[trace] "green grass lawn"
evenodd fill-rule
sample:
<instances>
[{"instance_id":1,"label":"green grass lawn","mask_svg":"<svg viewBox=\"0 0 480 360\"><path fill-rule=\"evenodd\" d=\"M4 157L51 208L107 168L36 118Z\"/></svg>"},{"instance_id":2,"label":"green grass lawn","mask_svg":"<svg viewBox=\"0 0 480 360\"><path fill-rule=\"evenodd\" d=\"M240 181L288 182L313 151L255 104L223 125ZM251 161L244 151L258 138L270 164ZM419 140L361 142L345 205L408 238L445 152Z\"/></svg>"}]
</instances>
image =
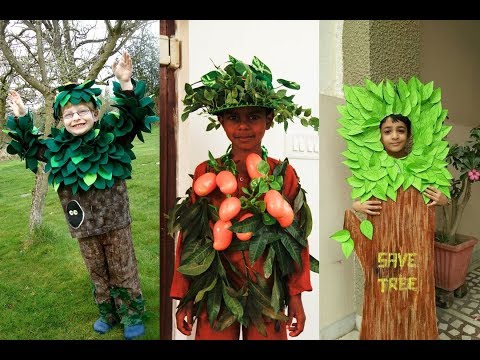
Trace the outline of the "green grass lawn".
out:
<instances>
[{"instance_id":1,"label":"green grass lawn","mask_svg":"<svg viewBox=\"0 0 480 360\"><path fill-rule=\"evenodd\" d=\"M57 194L50 185L43 214L43 224L35 239L30 239L28 235L29 214L31 203L31 193L34 183L34 174L25 168L25 163L17 159L0 162L0 339L123 339L123 327L117 326L104 336L93 332L93 323L98 317L98 310L93 299L91 282L80 252L77 240L71 237ZM138 158L133 161L132 179L127 180L132 220L132 233L142 290L146 304L148 318L145 324L147 333L138 339L159 339L159 132L159 128L155 125L152 134L145 134L145 143L135 140L133 150Z\"/></svg>"}]
</instances>

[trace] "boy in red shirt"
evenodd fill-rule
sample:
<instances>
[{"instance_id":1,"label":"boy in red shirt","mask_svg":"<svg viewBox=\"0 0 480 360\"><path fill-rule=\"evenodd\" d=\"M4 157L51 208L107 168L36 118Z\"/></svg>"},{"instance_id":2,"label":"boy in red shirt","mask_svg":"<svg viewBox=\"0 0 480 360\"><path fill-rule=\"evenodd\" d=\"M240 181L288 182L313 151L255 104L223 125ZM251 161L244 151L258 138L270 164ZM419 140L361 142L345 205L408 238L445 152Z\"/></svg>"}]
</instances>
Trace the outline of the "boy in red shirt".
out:
<instances>
[{"instance_id":1,"label":"boy in red shirt","mask_svg":"<svg viewBox=\"0 0 480 360\"><path fill-rule=\"evenodd\" d=\"M290 164L269 157L261 143L265 132L276 122L288 127L288 121L303 114L302 124L318 130L318 118L310 118L310 110L295 105L285 91L273 89L270 69L255 56L251 66L232 57L225 68L210 72L202 77L203 86L194 89L187 83L183 121L189 113L201 108L218 118L218 123L211 117L208 130L222 126L231 144L225 155L218 159L212 157L196 167L193 179L193 190L186 191L190 196L174 208L170 215L172 232L181 230L178 238L174 274L170 296L181 301L176 315L177 329L185 335L191 335L194 316L197 322L195 339L238 339L242 326L244 339L287 339L287 327L290 336L295 337L303 331L306 319L301 297L302 291L311 291L310 274L311 267L307 241L311 217L297 174ZM268 194L277 192L281 194L278 201L290 203L291 219L285 222L287 215L277 216L267 200ZM233 174L231 183L236 185L225 191L220 177L225 170ZM200 184L207 173L217 183L209 186L205 192ZM283 80L278 80L285 87L299 89L297 84ZM252 170L251 161L256 155L262 164ZM227 209L226 200L239 203L235 210ZM247 214L251 215L242 231L238 228ZM229 245L218 248L225 238ZM285 305L288 309L288 317L283 313ZM219 223L226 227L224 231L218 227ZM223 215L233 211L232 216Z\"/></svg>"}]
</instances>

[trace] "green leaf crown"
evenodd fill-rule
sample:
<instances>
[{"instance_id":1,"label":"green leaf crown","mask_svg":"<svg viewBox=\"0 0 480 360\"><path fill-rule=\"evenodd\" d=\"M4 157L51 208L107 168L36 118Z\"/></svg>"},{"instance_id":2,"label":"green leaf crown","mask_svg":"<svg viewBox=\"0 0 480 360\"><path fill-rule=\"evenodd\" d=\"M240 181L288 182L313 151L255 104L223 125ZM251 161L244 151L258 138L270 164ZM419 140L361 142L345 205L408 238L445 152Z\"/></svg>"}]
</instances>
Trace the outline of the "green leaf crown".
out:
<instances>
[{"instance_id":1,"label":"green leaf crown","mask_svg":"<svg viewBox=\"0 0 480 360\"><path fill-rule=\"evenodd\" d=\"M304 109L292 101L294 95L287 96L287 89L277 89L283 87L294 90L300 90L300 85L294 82L282 79L276 80L281 86L273 88L271 70L260 60L254 56L251 66L229 55L229 60L223 68L215 65L216 69L202 76L199 82L192 84L185 83L185 90L186 94L183 100L185 108L181 118L184 122L191 113L201 109L207 114L217 115L224 111L229 109L250 106L262 107L274 110L274 122L283 123L285 132L288 127L288 122L298 118L303 126L311 126L318 131L319 119L311 116L311 109ZM207 131L220 127L219 123L214 119L210 117L211 122L207 127ZM191 86L198 83L202 84L195 88Z\"/></svg>"},{"instance_id":2,"label":"green leaf crown","mask_svg":"<svg viewBox=\"0 0 480 360\"><path fill-rule=\"evenodd\" d=\"M55 89L59 92L56 97L53 106L54 118L59 121L61 117L61 109L69 102L75 105L79 104L81 102L92 102L95 108L99 108L102 104L101 100L97 97L102 93L101 89L96 87L92 87L96 81L93 80L87 80L81 84L71 83L65 84Z\"/></svg>"},{"instance_id":3,"label":"green leaf crown","mask_svg":"<svg viewBox=\"0 0 480 360\"><path fill-rule=\"evenodd\" d=\"M346 105L337 106L342 117L338 121L342 126L337 132L347 141L347 150L341 153L348 159L342 162L350 168L353 175L346 180L352 187L351 198L359 198L363 202L373 197L386 201L388 197L395 201L398 188L402 185L404 190L412 186L422 193L428 185L433 185L450 198L449 186L452 176L447 169L448 142L443 139L452 128L443 124L448 112L441 107L441 88L434 89L433 82L423 84L417 77L413 77L406 83L401 77L396 84L388 80L376 84L367 79L364 86L344 86ZM412 149L406 157L398 159L388 156L381 142L380 121L390 114L400 114L409 118L413 140ZM430 200L423 195L425 203Z\"/></svg>"}]
</instances>

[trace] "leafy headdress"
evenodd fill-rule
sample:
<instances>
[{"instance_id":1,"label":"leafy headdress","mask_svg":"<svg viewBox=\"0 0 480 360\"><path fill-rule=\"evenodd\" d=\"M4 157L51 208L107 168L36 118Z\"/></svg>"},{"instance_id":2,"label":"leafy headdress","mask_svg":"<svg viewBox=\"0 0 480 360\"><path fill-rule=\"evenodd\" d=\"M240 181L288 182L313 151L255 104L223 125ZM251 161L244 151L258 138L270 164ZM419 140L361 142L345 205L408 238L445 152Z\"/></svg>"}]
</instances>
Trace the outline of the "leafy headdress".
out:
<instances>
[{"instance_id":1,"label":"leafy headdress","mask_svg":"<svg viewBox=\"0 0 480 360\"><path fill-rule=\"evenodd\" d=\"M367 79L364 86L344 86L346 104L337 108L342 117L338 120L342 127L337 131L347 142L347 150L341 153L346 159L343 163L351 169L352 176L346 180L352 187L351 195L353 199L359 198L362 203L372 197L385 201L389 198L396 202L397 191L401 186L405 190L412 186L422 193L429 185L433 185L450 198L449 188L452 177L447 168L446 158L449 150L448 143L444 138L452 128L443 124L448 110L442 109L440 88L434 89L433 82L423 84L417 77L413 77L406 83L401 77L395 85L390 79L376 84ZM406 157L399 159L388 156L381 142L380 121L390 114L400 114L410 119L413 142L411 150ZM353 242L347 230L342 230L330 236L342 244L345 256L349 256L353 250ZM373 229L367 219L361 226L362 233L371 239ZM425 203L431 200L423 194Z\"/></svg>"},{"instance_id":2,"label":"leafy headdress","mask_svg":"<svg viewBox=\"0 0 480 360\"><path fill-rule=\"evenodd\" d=\"M311 116L311 109L305 109L293 102L294 95L287 96L287 89L300 90L300 85L294 82L282 79L276 80L280 85L275 88L272 83L272 74L270 68L256 57L252 59L252 64L249 65L229 55L229 60L223 68L215 65L216 69L202 76L200 81L193 84L185 84L186 95L183 100L185 108L181 118L184 122L191 113L201 109L206 113L213 115L217 115L228 109L250 106L264 107L274 110L274 121L283 125L286 132L289 120L293 122L295 118L299 119L303 126L311 126L318 131L319 119ZM220 125L215 118L209 117L210 123L206 130L218 129ZM198 87L191 86L200 83Z\"/></svg>"},{"instance_id":3,"label":"leafy headdress","mask_svg":"<svg viewBox=\"0 0 480 360\"><path fill-rule=\"evenodd\" d=\"M96 81L92 80L88 80L80 84L70 83L61 86L57 88L58 93L56 97L53 105L54 117L57 121L61 119L61 109L69 102L75 105L79 104L81 102L92 102L95 108L99 108L102 103L98 97L102 92L100 88L92 87Z\"/></svg>"}]
</instances>

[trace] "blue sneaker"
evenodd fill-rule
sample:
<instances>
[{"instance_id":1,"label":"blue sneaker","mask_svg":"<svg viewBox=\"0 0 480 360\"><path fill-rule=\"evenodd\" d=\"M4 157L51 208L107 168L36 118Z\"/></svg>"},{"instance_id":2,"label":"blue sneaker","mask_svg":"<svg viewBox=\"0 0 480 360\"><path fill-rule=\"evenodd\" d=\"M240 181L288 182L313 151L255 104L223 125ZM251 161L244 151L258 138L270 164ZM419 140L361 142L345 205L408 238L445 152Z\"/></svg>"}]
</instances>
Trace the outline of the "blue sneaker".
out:
<instances>
[{"instance_id":1,"label":"blue sneaker","mask_svg":"<svg viewBox=\"0 0 480 360\"><path fill-rule=\"evenodd\" d=\"M93 326L94 330L98 333L103 334L107 333L112 327L113 325L110 324L105 322L100 318L96 320Z\"/></svg>"},{"instance_id":2,"label":"blue sneaker","mask_svg":"<svg viewBox=\"0 0 480 360\"><path fill-rule=\"evenodd\" d=\"M145 328L143 324L139 324L131 326L126 326L124 329L124 336L126 340L130 340L136 337L143 335L145 331Z\"/></svg>"}]
</instances>

